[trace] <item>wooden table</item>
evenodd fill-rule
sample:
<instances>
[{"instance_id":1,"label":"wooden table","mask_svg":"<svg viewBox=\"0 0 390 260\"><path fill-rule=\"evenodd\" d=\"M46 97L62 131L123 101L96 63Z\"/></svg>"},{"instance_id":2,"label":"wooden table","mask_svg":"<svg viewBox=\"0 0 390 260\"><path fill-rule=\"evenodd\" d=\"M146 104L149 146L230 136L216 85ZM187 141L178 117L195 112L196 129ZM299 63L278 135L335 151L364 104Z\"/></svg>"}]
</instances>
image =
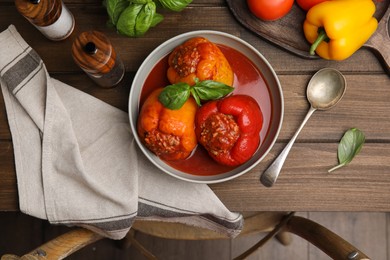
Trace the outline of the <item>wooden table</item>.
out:
<instances>
[{"instance_id":1,"label":"wooden table","mask_svg":"<svg viewBox=\"0 0 390 260\"><path fill-rule=\"evenodd\" d=\"M192 4L180 13L163 11L164 21L141 38L127 38L106 27L107 15L99 0L68 0L64 1L76 18L76 28L71 37L61 42L50 42L23 18L17 12L12 0L3 0L0 4L0 31L5 30L9 24L14 24L22 36L41 56L52 76L127 112L127 102L132 79L143 60L153 49L166 40L181 33L202 29L208 29L226 32L242 38L260 51L272 65L278 75L284 92L285 112L282 130L275 146L262 162L250 172L236 179L223 183L210 186L230 210L237 211L390 211L390 78L371 51L364 49L359 50L350 58L341 62L303 59L273 45L241 26L233 16L224 0L194 0ZM324 67L338 68L346 77L348 86L344 99L333 109L325 112L316 112L305 126L288 156L277 183L271 188L263 187L259 181L259 176L280 152L297 129L306 114L309 107L305 94L306 86L310 78L315 72ZM112 89L100 89L76 65L71 56L71 45L76 35L86 30L100 30L108 36L125 64L127 73L120 85ZM7 121L3 97L0 94L0 211L18 211L17 185L11 137ZM357 127L366 134L366 142L361 152L348 166L329 174L327 170L337 164L337 149L338 143L344 132L352 127Z\"/></svg>"}]
</instances>

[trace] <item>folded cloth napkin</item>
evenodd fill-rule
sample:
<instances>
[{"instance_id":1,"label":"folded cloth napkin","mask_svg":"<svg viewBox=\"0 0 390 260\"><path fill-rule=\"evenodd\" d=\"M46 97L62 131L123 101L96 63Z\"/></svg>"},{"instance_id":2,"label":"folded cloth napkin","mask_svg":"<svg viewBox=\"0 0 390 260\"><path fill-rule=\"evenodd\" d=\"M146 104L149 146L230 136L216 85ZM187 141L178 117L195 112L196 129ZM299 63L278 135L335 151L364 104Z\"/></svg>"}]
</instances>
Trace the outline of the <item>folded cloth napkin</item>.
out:
<instances>
[{"instance_id":1,"label":"folded cloth napkin","mask_svg":"<svg viewBox=\"0 0 390 260\"><path fill-rule=\"evenodd\" d=\"M66 84L50 77L43 62L37 53L24 41L12 24L8 29L0 33L0 81L13 142L18 186L20 208L23 213L47 220L54 224L81 226L113 239L122 239L131 227L136 218L183 223L217 231L234 238L240 231L244 222L241 214L230 212L207 185L183 182L163 173L149 163L137 147L129 126L129 119L126 113Z\"/></svg>"}]
</instances>

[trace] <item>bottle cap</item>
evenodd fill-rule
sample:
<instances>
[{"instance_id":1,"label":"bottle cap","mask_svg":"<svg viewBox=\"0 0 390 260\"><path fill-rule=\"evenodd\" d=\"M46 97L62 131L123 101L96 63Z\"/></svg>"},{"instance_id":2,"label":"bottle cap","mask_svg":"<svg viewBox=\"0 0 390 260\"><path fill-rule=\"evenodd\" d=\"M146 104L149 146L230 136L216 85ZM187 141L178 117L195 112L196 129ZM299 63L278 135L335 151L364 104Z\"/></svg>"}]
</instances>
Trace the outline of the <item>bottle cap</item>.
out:
<instances>
[{"instance_id":1,"label":"bottle cap","mask_svg":"<svg viewBox=\"0 0 390 260\"><path fill-rule=\"evenodd\" d=\"M61 14L62 10L62 0L15 0L15 4L17 9L20 13L34 24L38 26L47 26L52 24L57 21Z\"/></svg>"},{"instance_id":2,"label":"bottle cap","mask_svg":"<svg viewBox=\"0 0 390 260\"><path fill-rule=\"evenodd\" d=\"M82 69L88 73L97 75L101 74L105 74L111 71L115 64L116 54L109 40L103 33L96 31L88 31L82 33L77 37L73 43L72 48L72 55L75 61Z\"/></svg>"}]
</instances>

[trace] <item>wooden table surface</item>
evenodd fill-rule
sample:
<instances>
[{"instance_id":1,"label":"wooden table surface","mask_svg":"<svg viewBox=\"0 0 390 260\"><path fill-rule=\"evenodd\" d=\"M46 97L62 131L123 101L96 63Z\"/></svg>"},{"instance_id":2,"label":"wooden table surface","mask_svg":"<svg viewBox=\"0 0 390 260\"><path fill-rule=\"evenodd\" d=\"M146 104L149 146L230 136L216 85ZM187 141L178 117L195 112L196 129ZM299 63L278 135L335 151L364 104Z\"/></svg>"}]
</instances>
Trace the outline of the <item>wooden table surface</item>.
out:
<instances>
[{"instance_id":1,"label":"wooden table surface","mask_svg":"<svg viewBox=\"0 0 390 260\"><path fill-rule=\"evenodd\" d=\"M164 41L181 33L202 29L218 30L240 37L258 49L272 65L280 80L284 94L285 112L282 129L276 144L263 161L250 172L228 182L210 185L227 207L234 211L390 211L390 77L370 50L361 49L348 59L341 62L321 60L309 60L295 56L257 36L240 25L232 15L224 0L195 0L183 11L178 13L162 11L165 20L141 38L128 38L120 35L106 26L107 14L100 0L68 0L64 1L76 18L76 27L71 37L61 42L51 42L42 35L17 12L13 0L2 0L0 4L0 31L5 30L10 24L14 24L24 39L38 52L52 76L127 112L127 102L132 79L141 63L150 52ZM337 68L345 75L348 86L344 99L334 108L328 111L318 111L313 115L300 134L287 159L277 182L272 188L263 187L259 181L259 176L280 152L295 132L310 108L305 95L306 86L311 76L318 70L325 67ZM100 89L77 67L71 56L71 45L76 35L86 30L100 30L108 36L125 64L127 73L120 85L112 89ZM3 97L0 94L0 211L18 211L17 185L11 136L7 121ZM347 166L329 174L327 170L337 164L337 151L338 143L344 132L352 127L357 127L366 134L366 142L358 156Z\"/></svg>"}]
</instances>

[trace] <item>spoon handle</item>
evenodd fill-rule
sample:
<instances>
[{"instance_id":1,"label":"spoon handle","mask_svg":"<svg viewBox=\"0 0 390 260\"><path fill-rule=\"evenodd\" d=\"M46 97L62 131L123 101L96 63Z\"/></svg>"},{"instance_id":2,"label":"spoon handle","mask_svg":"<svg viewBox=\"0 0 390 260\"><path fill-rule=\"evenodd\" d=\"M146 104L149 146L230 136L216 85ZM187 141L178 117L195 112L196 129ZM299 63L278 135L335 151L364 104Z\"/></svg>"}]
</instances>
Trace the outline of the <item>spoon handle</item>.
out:
<instances>
[{"instance_id":1,"label":"spoon handle","mask_svg":"<svg viewBox=\"0 0 390 260\"><path fill-rule=\"evenodd\" d=\"M316 109L311 106L308 112L300 126L286 146L276 159L274 161L261 176L260 180L263 185L267 187L271 187L276 181L278 177L282 167L287 157L289 152L293 145L296 139L303 127L314 112Z\"/></svg>"}]
</instances>

